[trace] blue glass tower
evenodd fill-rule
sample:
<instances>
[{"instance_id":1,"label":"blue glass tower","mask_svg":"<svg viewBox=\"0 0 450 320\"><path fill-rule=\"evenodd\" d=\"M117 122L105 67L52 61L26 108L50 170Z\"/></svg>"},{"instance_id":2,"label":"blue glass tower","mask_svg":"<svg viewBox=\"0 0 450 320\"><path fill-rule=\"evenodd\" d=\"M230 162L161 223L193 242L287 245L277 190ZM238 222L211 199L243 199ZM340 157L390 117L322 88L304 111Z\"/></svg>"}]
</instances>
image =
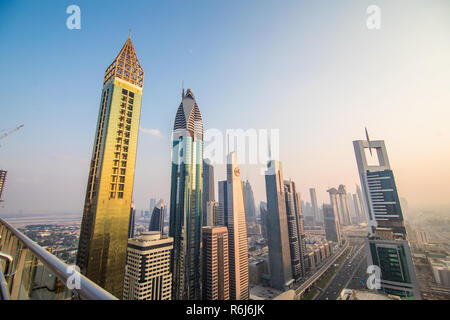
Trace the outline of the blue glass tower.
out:
<instances>
[{"instance_id":1,"label":"blue glass tower","mask_svg":"<svg viewBox=\"0 0 450 320\"><path fill-rule=\"evenodd\" d=\"M203 167L203 121L192 90L188 89L186 94L182 93L182 101L176 114L173 136L171 188L169 234L174 240L174 247L171 262L171 271L173 276L172 291L172 298L176 300L201 299L201 271L200 250L203 207L202 209Z\"/></svg>"}]
</instances>

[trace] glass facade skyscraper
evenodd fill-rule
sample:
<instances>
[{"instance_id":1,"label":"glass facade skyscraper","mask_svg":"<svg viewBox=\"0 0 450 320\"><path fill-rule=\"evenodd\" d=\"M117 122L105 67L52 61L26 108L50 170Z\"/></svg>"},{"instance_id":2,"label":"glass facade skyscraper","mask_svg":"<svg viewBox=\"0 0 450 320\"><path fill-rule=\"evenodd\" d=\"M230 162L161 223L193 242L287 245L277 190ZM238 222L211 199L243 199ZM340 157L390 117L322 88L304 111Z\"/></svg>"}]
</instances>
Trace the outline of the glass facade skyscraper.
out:
<instances>
[{"instance_id":1,"label":"glass facade skyscraper","mask_svg":"<svg viewBox=\"0 0 450 320\"><path fill-rule=\"evenodd\" d=\"M289 237L285 194L282 167L280 162L275 160L268 161L268 167L265 176L267 204L267 229L270 271L271 277L271 286L276 289L285 291L294 283L292 272L290 246Z\"/></svg>"},{"instance_id":2,"label":"glass facade skyscraper","mask_svg":"<svg viewBox=\"0 0 450 320\"><path fill-rule=\"evenodd\" d=\"M366 245L369 250L368 259L368 264L379 266L381 273L381 291L407 298L421 299L412 259L396 185L393 173L391 169L384 141L366 141L360 140L353 142L363 193L364 203L367 214L370 231L369 236L366 240ZM376 150L377 164L368 164L366 150Z\"/></svg>"},{"instance_id":3,"label":"glass facade skyscraper","mask_svg":"<svg viewBox=\"0 0 450 320\"><path fill-rule=\"evenodd\" d=\"M131 39L129 38L112 64L107 68L104 78L97 124L87 186L77 257L77 264L87 277L119 298L122 297L130 214L134 180L134 175L144 76L144 72L136 55Z\"/></svg>"},{"instance_id":4,"label":"glass facade skyscraper","mask_svg":"<svg viewBox=\"0 0 450 320\"><path fill-rule=\"evenodd\" d=\"M203 211L205 212L207 207L207 203L211 201L215 201L214 175L214 166L211 164L209 159L204 159L203 164ZM207 226L208 224L207 225L206 215L203 215L203 226Z\"/></svg>"},{"instance_id":5,"label":"glass facade skyscraper","mask_svg":"<svg viewBox=\"0 0 450 320\"><path fill-rule=\"evenodd\" d=\"M305 275L305 262L304 257L306 254L306 236L304 230L303 220L300 201L300 196L297 192L295 183L291 180L287 181L284 181L284 192L286 204L286 211L287 217L291 259L292 273L294 280L298 280Z\"/></svg>"},{"instance_id":6,"label":"glass facade skyscraper","mask_svg":"<svg viewBox=\"0 0 450 320\"><path fill-rule=\"evenodd\" d=\"M201 263L200 258L201 229L203 221L203 210L202 206L203 188L203 121L192 90L188 89L186 94L182 93L182 101L176 114L173 135L172 165L170 207L169 234L174 240L173 257L171 261L171 270L173 278L172 298L176 300L187 299L201 299Z\"/></svg>"}]
</instances>

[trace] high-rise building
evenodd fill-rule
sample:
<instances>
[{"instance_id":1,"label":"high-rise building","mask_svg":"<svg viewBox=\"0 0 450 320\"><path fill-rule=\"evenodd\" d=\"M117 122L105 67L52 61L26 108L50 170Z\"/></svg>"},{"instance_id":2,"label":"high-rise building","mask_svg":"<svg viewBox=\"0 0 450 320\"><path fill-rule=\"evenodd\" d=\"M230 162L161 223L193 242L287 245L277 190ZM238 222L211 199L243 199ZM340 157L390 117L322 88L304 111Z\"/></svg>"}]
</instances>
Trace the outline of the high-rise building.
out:
<instances>
[{"instance_id":1,"label":"high-rise building","mask_svg":"<svg viewBox=\"0 0 450 320\"><path fill-rule=\"evenodd\" d=\"M289 240L291 257L292 275L294 280L298 280L305 275L305 264L304 257L306 254L306 236L304 230L302 213L301 211L300 196L297 192L295 183L291 180L287 181L284 181L284 192L286 204L286 209L288 228Z\"/></svg>"},{"instance_id":2,"label":"high-rise building","mask_svg":"<svg viewBox=\"0 0 450 320\"><path fill-rule=\"evenodd\" d=\"M365 204L363 198L361 189L359 185L356 185L356 189L358 201L360 205L361 214L360 218L361 222L366 222L368 214L367 215Z\"/></svg>"},{"instance_id":3,"label":"high-rise building","mask_svg":"<svg viewBox=\"0 0 450 320\"><path fill-rule=\"evenodd\" d=\"M228 207L227 180L223 180L225 181L220 181L218 182L219 200L219 214L218 225L227 226L228 224Z\"/></svg>"},{"instance_id":4,"label":"high-rise building","mask_svg":"<svg viewBox=\"0 0 450 320\"><path fill-rule=\"evenodd\" d=\"M362 212L359 200L357 194L353 194L352 196L353 206L355 210L356 217L356 221L359 223L365 222L364 221L364 219L362 219Z\"/></svg>"},{"instance_id":5,"label":"high-rise building","mask_svg":"<svg viewBox=\"0 0 450 320\"><path fill-rule=\"evenodd\" d=\"M313 226L316 226L318 224L319 218L319 212L318 208L316 192L315 188L310 188L310 194L312 207L313 217L312 222Z\"/></svg>"},{"instance_id":6,"label":"high-rise building","mask_svg":"<svg viewBox=\"0 0 450 320\"><path fill-rule=\"evenodd\" d=\"M256 214L255 201L253 191L251 186L248 180L245 183L244 188L244 192L245 208L247 223L256 221Z\"/></svg>"},{"instance_id":7,"label":"high-rise building","mask_svg":"<svg viewBox=\"0 0 450 320\"><path fill-rule=\"evenodd\" d=\"M6 180L7 175L7 171L3 170L0 170L0 204L3 201L2 198L3 193Z\"/></svg>"},{"instance_id":8,"label":"high-rise building","mask_svg":"<svg viewBox=\"0 0 450 320\"><path fill-rule=\"evenodd\" d=\"M214 177L214 169L213 165L210 164L210 160L206 158L203 162L203 211L206 211L208 201L215 201ZM203 226L205 226L209 225L206 221L206 215L204 215L203 218Z\"/></svg>"},{"instance_id":9,"label":"high-rise building","mask_svg":"<svg viewBox=\"0 0 450 320\"><path fill-rule=\"evenodd\" d=\"M340 244L342 240L341 237L341 233L339 220L335 211L331 205L324 204L323 206L324 226L327 240L330 241Z\"/></svg>"},{"instance_id":10,"label":"high-rise building","mask_svg":"<svg viewBox=\"0 0 450 320\"><path fill-rule=\"evenodd\" d=\"M134 202L133 200L131 206L130 210L129 227L128 236L129 240L130 238L134 238L135 226L135 217L136 211Z\"/></svg>"},{"instance_id":11,"label":"high-rise building","mask_svg":"<svg viewBox=\"0 0 450 320\"><path fill-rule=\"evenodd\" d=\"M201 299L201 270L200 257L201 231L203 215L202 190L203 186L203 121L192 90L188 89L186 94L182 93L182 101L176 114L173 133L171 188L169 234L174 240L174 247L171 268L173 276L173 291L172 296L174 300L189 299Z\"/></svg>"},{"instance_id":12,"label":"high-rise building","mask_svg":"<svg viewBox=\"0 0 450 320\"><path fill-rule=\"evenodd\" d=\"M349 191L347 194L347 200L349 211L350 219L353 225L358 223L358 218L356 213L356 209L354 206L353 198L351 193Z\"/></svg>"},{"instance_id":13,"label":"high-rise building","mask_svg":"<svg viewBox=\"0 0 450 320\"><path fill-rule=\"evenodd\" d=\"M249 282L247 230L242 185L240 178L240 170L237 164L236 152L231 152L227 157L227 221L229 249L230 300L249 300Z\"/></svg>"},{"instance_id":14,"label":"high-rise building","mask_svg":"<svg viewBox=\"0 0 450 320\"><path fill-rule=\"evenodd\" d=\"M260 213L261 225L264 238L266 242L268 241L267 224L267 203L262 201L260 203L259 209L260 207Z\"/></svg>"},{"instance_id":15,"label":"high-rise building","mask_svg":"<svg viewBox=\"0 0 450 320\"><path fill-rule=\"evenodd\" d=\"M202 230L202 264L203 269L202 273L203 277L203 284L202 289L203 293L202 298L204 300L229 300L229 259L228 252L229 248L227 227L223 226L205 226Z\"/></svg>"},{"instance_id":16,"label":"high-rise building","mask_svg":"<svg viewBox=\"0 0 450 320\"><path fill-rule=\"evenodd\" d=\"M113 294L120 298L123 291L123 283L125 268L129 221L133 189L136 154L140 118L144 73L135 52L131 39L129 38L113 62L106 70L104 78L97 124L86 194L77 257L77 264L87 277Z\"/></svg>"},{"instance_id":17,"label":"high-rise building","mask_svg":"<svg viewBox=\"0 0 450 320\"><path fill-rule=\"evenodd\" d=\"M124 281L124 288L123 296L124 300L171 300L172 275L170 271L170 263L173 246L173 239L164 237L157 231L147 231L142 233L139 237L128 240L126 269Z\"/></svg>"},{"instance_id":18,"label":"high-rise building","mask_svg":"<svg viewBox=\"0 0 450 320\"><path fill-rule=\"evenodd\" d=\"M150 214L154 211L153 210L157 203L157 200L155 198L151 198L150 200L149 207L149 212Z\"/></svg>"},{"instance_id":19,"label":"high-rise building","mask_svg":"<svg viewBox=\"0 0 450 320\"><path fill-rule=\"evenodd\" d=\"M271 286L276 289L284 291L290 287L294 281L292 274L291 257L290 250L288 226L286 208L286 201L285 197L283 176L281 162L274 160L270 160L265 175L267 206L267 228L269 255L269 259L271 278Z\"/></svg>"},{"instance_id":20,"label":"high-rise building","mask_svg":"<svg viewBox=\"0 0 450 320\"><path fill-rule=\"evenodd\" d=\"M351 220L347 194L346 189L344 185L339 185L338 189L334 188L327 190L330 196L330 202L339 220L340 225L343 226L351 225Z\"/></svg>"},{"instance_id":21,"label":"high-rise building","mask_svg":"<svg viewBox=\"0 0 450 320\"><path fill-rule=\"evenodd\" d=\"M164 227L165 213L166 207L163 200L161 198L155 206L154 206L149 225L149 231L159 231L163 236L164 234Z\"/></svg>"},{"instance_id":22,"label":"high-rise building","mask_svg":"<svg viewBox=\"0 0 450 320\"><path fill-rule=\"evenodd\" d=\"M368 214L369 236L366 240L366 246L369 250L368 259L368 264L378 266L381 270L381 290L387 293L407 298L421 299L404 223L402 211L393 172L390 165L384 140L370 141L367 137L367 141L363 140L354 141L353 144L363 192L365 207ZM369 151L372 155L372 150L376 151L376 163L368 163Z\"/></svg>"},{"instance_id":23,"label":"high-rise building","mask_svg":"<svg viewBox=\"0 0 450 320\"><path fill-rule=\"evenodd\" d=\"M206 226L218 226L219 224L219 203L215 201L208 201L206 205L205 214L203 215L207 218L205 222Z\"/></svg>"}]
</instances>

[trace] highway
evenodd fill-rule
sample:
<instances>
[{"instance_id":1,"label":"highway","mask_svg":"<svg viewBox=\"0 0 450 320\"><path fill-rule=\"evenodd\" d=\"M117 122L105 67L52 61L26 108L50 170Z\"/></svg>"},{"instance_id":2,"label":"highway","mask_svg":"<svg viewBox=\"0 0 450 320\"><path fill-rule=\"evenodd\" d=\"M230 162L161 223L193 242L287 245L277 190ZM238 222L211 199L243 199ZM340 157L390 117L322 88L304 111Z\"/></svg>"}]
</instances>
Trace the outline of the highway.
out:
<instances>
[{"instance_id":1,"label":"highway","mask_svg":"<svg viewBox=\"0 0 450 320\"><path fill-rule=\"evenodd\" d=\"M339 296L341 292L344 288L348 288L349 285L352 281L352 285L358 287L358 284L354 277L358 274L357 278L362 287L360 280L364 280L364 274L365 270L363 270L364 265L366 265L366 253L364 249L364 243L361 243L360 246L354 246L350 253L341 265L337 271L335 275L329 283L327 287L324 288L316 298L316 300L336 300Z\"/></svg>"},{"instance_id":2,"label":"highway","mask_svg":"<svg viewBox=\"0 0 450 320\"><path fill-rule=\"evenodd\" d=\"M349 245L349 241L346 241L343 247L340 248L338 252L329 259L323 266L319 268L319 270L312 275L311 276L307 275L308 277L299 287L295 289L296 296L299 297L321 277L328 269L342 254L348 247Z\"/></svg>"}]
</instances>

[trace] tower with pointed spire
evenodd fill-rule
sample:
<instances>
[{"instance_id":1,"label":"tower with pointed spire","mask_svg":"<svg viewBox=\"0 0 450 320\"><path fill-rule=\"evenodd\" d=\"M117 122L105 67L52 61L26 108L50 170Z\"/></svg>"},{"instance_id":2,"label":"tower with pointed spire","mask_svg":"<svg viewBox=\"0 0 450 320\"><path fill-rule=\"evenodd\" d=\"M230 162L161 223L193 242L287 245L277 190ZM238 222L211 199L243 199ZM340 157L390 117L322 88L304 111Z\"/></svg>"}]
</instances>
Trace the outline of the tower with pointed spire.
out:
<instances>
[{"instance_id":1,"label":"tower with pointed spire","mask_svg":"<svg viewBox=\"0 0 450 320\"><path fill-rule=\"evenodd\" d=\"M129 37L117 56L105 72L88 180L77 257L77 264L87 277L119 298L122 297L123 284L125 269L129 223L133 189L135 164L144 76L144 72L140 64L130 37Z\"/></svg>"},{"instance_id":2,"label":"tower with pointed spire","mask_svg":"<svg viewBox=\"0 0 450 320\"><path fill-rule=\"evenodd\" d=\"M174 246L171 264L171 270L173 277L172 298L176 300L189 300L201 298L201 270L200 251L203 205L203 121L192 90L188 89L185 94L183 89L181 103L176 114L173 133L171 186L169 236L174 238Z\"/></svg>"}]
</instances>

